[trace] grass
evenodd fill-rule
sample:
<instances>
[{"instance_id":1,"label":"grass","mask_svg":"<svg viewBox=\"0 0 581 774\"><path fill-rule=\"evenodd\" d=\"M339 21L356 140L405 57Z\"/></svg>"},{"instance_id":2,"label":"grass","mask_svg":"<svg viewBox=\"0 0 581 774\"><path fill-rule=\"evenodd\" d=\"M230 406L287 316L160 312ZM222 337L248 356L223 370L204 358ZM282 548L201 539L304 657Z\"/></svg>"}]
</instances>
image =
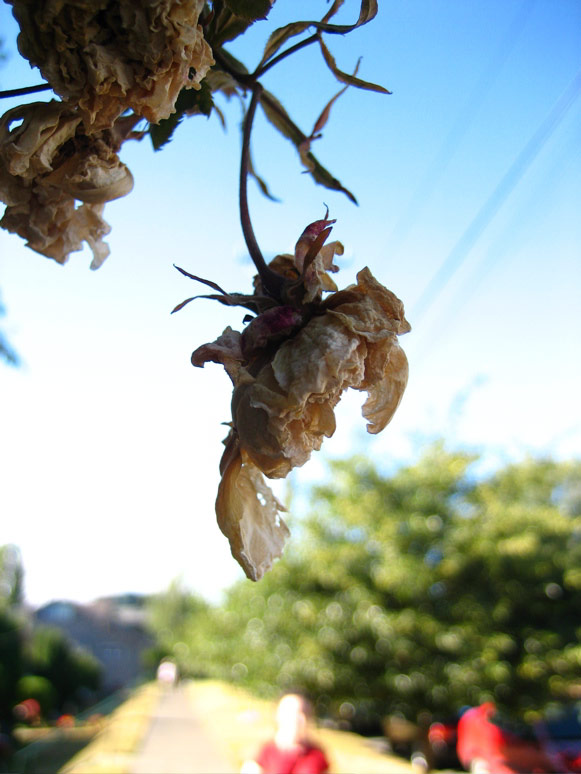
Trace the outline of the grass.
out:
<instances>
[{"instance_id":1,"label":"grass","mask_svg":"<svg viewBox=\"0 0 581 774\"><path fill-rule=\"evenodd\" d=\"M18 743L27 745L13 756L9 771L17 771L21 774L56 774L67 761L90 743L98 732L99 727L96 723L85 727L62 729L22 729L23 733L16 732L15 737Z\"/></svg>"},{"instance_id":2,"label":"grass","mask_svg":"<svg viewBox=\"0 0 581 774\"><path fill-rule=\"evenodd\" d=\"M108 718L100 732L91 743L59 769L60 774L125 774L130 770L134 753L147 732L151 717L157 705L161 689L156 683L148 683L141 687Z\"/></svg>"},{"instance_id":3,"label":"grass","mask_svg":"<svg viewBox=\"0 0 581 774\"><path fill-rule=\"evenodd\" d=\"M21 774L125 774L131 770L135 754L146 734L163 689L155 683L147 683L136 691L108 717L101 720L101 726L89 738L90 727L56 730L43 741L30 746L48 745L43 749L38 748L34 757L29 756L24 767L16 769ZM238 772L244 760L254 757L261 744L273 734L274 702L259 699L243 690L219 681L197 680L186 683L188 698L196 717L203 725L207 734L230 762L232 772ZM331 774L410 774L414 771L407 761L378 752L369 740L352 733L314 727L311 735L324 749L331 763Z\"/></svg>"}]
</instances>

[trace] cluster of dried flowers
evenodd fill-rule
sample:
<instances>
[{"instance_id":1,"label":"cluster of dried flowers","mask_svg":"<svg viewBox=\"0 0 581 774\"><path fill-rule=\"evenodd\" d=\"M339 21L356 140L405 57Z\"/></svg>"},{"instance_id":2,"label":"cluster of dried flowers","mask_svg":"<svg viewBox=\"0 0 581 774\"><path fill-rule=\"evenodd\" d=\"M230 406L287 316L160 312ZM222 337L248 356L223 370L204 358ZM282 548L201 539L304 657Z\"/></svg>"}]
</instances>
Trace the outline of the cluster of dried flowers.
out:
<instances>
[{"instance_id":1,"label":"cluster of dried flowers","mask_svg":"<svg viewBox=\"0 0 581 774\"><path fill-rule=\"evenodd\" d=\"M21 29L17 43L22 54L36 67L63 101L38 102L9 110L0 120L0 198L7 206L0 226L25 238L29 247L63 264L71 252L81 249L85 240L95 255L90 268L98 268L110 252L102 237L110 231L101 214L105 203L128 193L133 185L132 175L116 154L141 117L155 124L172 113L181 88L197 88L214 60L198 21L205 0L156 0L142 4L127 0L75 0L59 4L49 0L9 0Z\"/></svg>"},{"instance_id":2,"label":"cluster of dried flowers","mask_svg":"<svg viewBox=\"0 0 581 774\"><path fill-rule=\"evenodd\" d=\"M269 12L273 0L206 2L202 0L32 0L8 0L20 25L19 50L41 73L61 101L38 102L14 108L0 118L0 198L7 206L0 226L20 235L32 249L62 264L87 241L93 252L92 269L100 266L110 252L103 239L110 229L101 216L105 203L130 192L134 178L117 156L124 141L143 134L134 131L139 120L146 119L155 149L166 143L183 115L199 112L209 115L213 107L212 92L221 91L228 97L252 90L252 99L245 117L241 167L240 212L245 241L258 272L252 295L228 294L212 282L200 280L220 292L210 298L249 309L254 315L241 333L228 327L216 341L197 348L191 358L196 367L211 361L222 364L233 382L230 428L220 466L221 477L216 504L219 526L230 541L231 551L250 579L259 580L281 553L289 532L280 514L284 510L263 479L285 478L292 469L303 464L335 430L334 409L347 387L369 393L362 410L370 433L379 433L392 418L407 384L408 366L397 337L409 330L402 303L364 268L357 274L357 283L340 291L330 275L339 269L332 261L344 251L339 241L326 244L333 221L326 217L309 225L296 244L294 255L278 255L267 267L252 233L245 186L250 173L268 193L249 160L250 130L258 103L273 126L295 145L305 166L316 182L354 198L313 156L310 148L329 118L331 107L348 86L389 93L386 89L339 70L323 39L323 33L343 35L375 18L378 0L361 0L358 20L349 26L330 23L343 1L335 0L321 22L292 22L271 33L259 65L252 74L222 47ZM317 41L327 66L344 87L327 103L309 136L302 134L279 101L259 84L259 77L281 59ZM314 28L316 33L282 51L289 39ZM192 89L184 99L177 100L183 89Z\"/></svg>"},{"instance_id":3,"label":"cluster of dried flowers","mask_svg":"<svg viewBox=\"0 0 581 774\"><path fill-rule=\"evenodd\" d=\"M219 526L229 540L232 552L250 579L259 580L280 554L289 532L279 513L284 510L264 481L263 474L270 478L282 478L309 459L311 452L320 448L324 437L331 437L335 430L334 408L348 387L369 393L361 411L368 422L367 432L378 433L389 423L401 399L407 382L408 364L396 337L410 330L401 301L374 278L367 267L358 272L356 284L339 291L328 272L338 271L332 259L344 251L339 241L323 245L334 221L326 219L312 223L297 242L294 255L278 255L268 266L285 278L279 302L264 292L261 280L257 278L254 295L208 296L229 304L243 305L257 313L241 334L228 327L215 342L198 347L192 355L192 364L202 367L208 360L222 364L233 382L231 429L225 443L216 509Z\"/></svg>"}]
</instances>

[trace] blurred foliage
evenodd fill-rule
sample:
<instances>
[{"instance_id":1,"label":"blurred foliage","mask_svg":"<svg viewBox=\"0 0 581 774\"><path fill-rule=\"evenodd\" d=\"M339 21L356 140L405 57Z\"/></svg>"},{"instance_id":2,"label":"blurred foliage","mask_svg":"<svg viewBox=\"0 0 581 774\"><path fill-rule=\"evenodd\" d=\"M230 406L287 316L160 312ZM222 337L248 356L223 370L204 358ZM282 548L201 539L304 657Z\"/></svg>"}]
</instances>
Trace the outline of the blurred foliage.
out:
<instances>
[{"instance_id":1,"label":"blurred foliage","mask_svg":"<svg viewBox=\"0 0 581 774\"><path fill-rule=\"evenodd\" d=\"M198 676L204 673L203 669L198 670L192 664L188 642L192 625L195 620L209 610L209 605L201 598L185 590L179 582L174 581L164 594L151 597L148 602L148 620L149 626L155 637L155 645L145 656L146 664L153 672L163 658L170 657L177 664L180 675Z\"/></svg>"},{"instance_id":2,"label":"blurred foliage","mask_svg":"<svg viewBox=\"0 0 581 774\"><path fill-rule=\"evenodd\" d=\"M46 717L51 712L55 705L56 697L55 690L52 684L47 678L36 675L25 675L19 679L16 685L16 701L21 702L30 699L35 699L39 704L42 715Z\"/></svg>"},{"instance_id":3,"label":"blurred foliage","mask_svg":"<svg viewBox=\"0 0 581 774\"><path fill-rule=\"evenodd\" d=\"M19 363L19 359L17 353L10 344L4 333L0 329L0 360L2 360L9 365L17 366ZM0 317L5 316L5 310L0 300Z\"/></svg>"},{"instance_id":4,"label":"blurred foliage","mask_svg":"<svg viewBox=\"0 0 581 774\"><path fill-rule=\"evenodd\" d=\"M78 705L84 690L96 691L100 683L101 668L98 661L85 649L72 646L64 634L58 629L40 625L27 637L24 648L24 658L27 674L44 678L52 684L55 692L53 710L59 710Z\"/></svg>"},{"instance_id":5,"label":"blurred foliage","mask_svg":"<svg viewBox=\"0 0 581 774\"><path fill-rule=\"evenodd\" d=\"M23 585L24 571L20 551L16 545L8 544L0 547L0 607L12 607L21 605L23 600Z\"/></svg>"},{"instance_id":6,"label":"blurred foliage","mask_svg":"<svg viewBox=\"0 0 581 774\"><path fill-rule=\"evenodd\" d=\"M328 483L313 490L310 515L294 528L299 534L286 556L258 585L243 581L230 589L223 604L210 608L196 607L180 621L179 634L184 664L190 671L237 682L265 696L296 686L315 695L319 712L354 719L358 726L372 725L380 716L397 713L414 720L425 712L440 716L452 714L464 706L491 700L517 718L564 697L581 675L581 626L578 615L581 586L581 520L578 507L581 463L532 460L509 466L480 481L469 473L476 458L461 452L448 452L440 443L427 450L417 462L385 478L371 461L359 457L331 463Z\"/></svg>"},{"instance_id":7,"label":"blurred foliage","mask_svg":"<svg viewBox=\"0 0 581 774\"><path fill-rule=\"evenodd\" d=\"M0 732L12 723L12 709L16 701L16 685L22 673L22 633L20 622L15 614L0 607Z\"/></svg>"},{"instance_id":8,"label":"blurred foliage","mask_svg":"<svg viewBox=\"0 0 581 774\"><path fill-rule=\"evenodd\" d=\"M0 727L10 727L15 720L13 710L17 703L28 698L35 698L41 704L45 717L74 709L83 704L84 698L99 687L101 672L100 664L88 651L72 645L60 630L42 626L34 627L23 605L23 569L20 552L14 545L0 546Z\"/></svg>"}]
</instances>

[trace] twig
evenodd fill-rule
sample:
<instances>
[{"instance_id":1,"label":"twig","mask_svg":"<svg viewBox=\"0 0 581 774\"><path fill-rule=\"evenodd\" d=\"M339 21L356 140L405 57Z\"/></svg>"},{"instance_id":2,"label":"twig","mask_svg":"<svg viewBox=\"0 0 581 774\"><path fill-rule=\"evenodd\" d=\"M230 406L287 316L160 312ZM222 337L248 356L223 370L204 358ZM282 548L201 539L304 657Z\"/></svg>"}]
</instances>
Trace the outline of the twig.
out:
<instances>
[{"instance_id":1,"label":"twig","mask_svg":"<svg viewBox=\"0 0 581 774\"><path fill-rule=\"evenodd\" d=\"M247 191L250 151L250 139L253 121L262 90L262 86L258 83L254 83L252 87L253 95L244 122L244 126L240 173L239 197L241 225L245 241L251 258L256 267L265 290L273 297L280 300L284 281L282 276L268 267L257 243L251 222L248 205Z\"/></svg>"},{"instance_id":2,"label":"twig","mask_svg":"<svg viewBox=\"0 0 581 774\"><path fill-rule=\"evenodd\" d=\"M50 84L39 84L39 85L9 90L0 91L0 99L14 97L22 96L48 90L52 90Z\"/></svg>"},{"instance_id":3,"label":"twig","mask_svg":"<svg viewBox=\"0 0 581 774\"><path fill-rule=\"evenodd\" d=\"M253 77L258 78L262 76L265 72L291 54L305 47L318 40L319 34L318 32L313 35L295 44L269 61L259 68L253 73Z\"/></svg>"}]
</instances>

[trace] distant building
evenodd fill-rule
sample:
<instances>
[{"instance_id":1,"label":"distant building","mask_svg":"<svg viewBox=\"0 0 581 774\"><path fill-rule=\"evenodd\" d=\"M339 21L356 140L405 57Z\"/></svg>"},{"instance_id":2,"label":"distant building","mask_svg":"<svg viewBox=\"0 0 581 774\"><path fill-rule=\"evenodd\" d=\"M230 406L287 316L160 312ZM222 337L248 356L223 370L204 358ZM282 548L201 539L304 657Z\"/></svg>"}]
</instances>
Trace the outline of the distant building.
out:
<instances>
[{"instance_id":1,"label":"distant building","mask_svg":"<svg viewBox=\"0 0 581 774\"><path fill-rule=\"evenodd\" d=\"M153 641L146 628L143 600L135 595L100 599L90 604L84 605L68 601L54 601L35 611L34 618L37 623L51 626L60 629L72 643L80 645L93 654L103 667L102 682L102 690L108 693L128 685L144 672L142 657L145 650L153 645Z\"/></svg>"}]
</instances>

